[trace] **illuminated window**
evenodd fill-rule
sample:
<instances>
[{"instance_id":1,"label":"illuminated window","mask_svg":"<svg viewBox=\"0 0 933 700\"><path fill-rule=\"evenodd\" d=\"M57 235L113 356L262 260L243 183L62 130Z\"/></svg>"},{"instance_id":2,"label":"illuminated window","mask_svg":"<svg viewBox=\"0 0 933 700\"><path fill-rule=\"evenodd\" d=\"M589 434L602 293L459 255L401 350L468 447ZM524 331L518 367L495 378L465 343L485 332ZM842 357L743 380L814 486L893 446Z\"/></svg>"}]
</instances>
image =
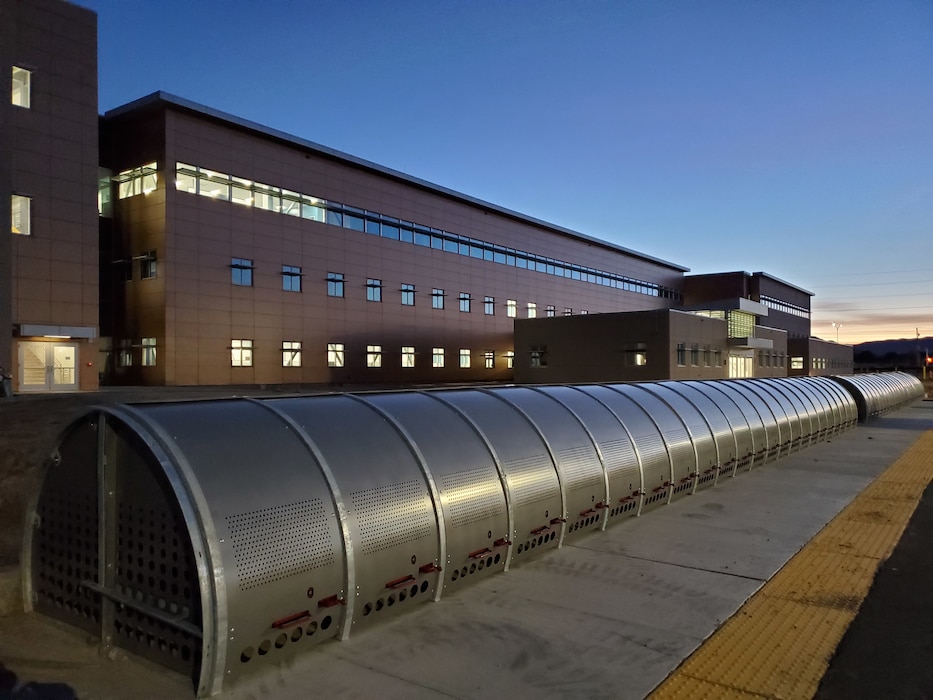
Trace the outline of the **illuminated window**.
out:
<instances>
[{"instance_id":1,"label":"illuminated window","mask_svg":"<svg viewBox=\"0 0 933 700\"><path fill-rule=\"evenodd\" d=\"M484 315L495 315L495 302L494 297L488 296L484 296Z\"/></svg>"},{"instance_id":2,"label":"illuminated window","mask_svg":"<svg viewBox=\"0 0 933 700\"><path fill-rule=\"evenodd\" d=\"M584 309L583 308L580 312L581 315L588 315L588 310Z\"/></svg>"},{"instance_id":3,"label":"illuminated window","mask_svg":"<svg viewBox=\"0 0 933 700\"><path fill-rule=\"evenodd\" d=\"M546 310L546 317L554 317L556 314L556 310L554 305L547 305Z\"/></svg>"},{"instance_id":4,"label":"illuminated window","mask_svg":"<svg viewBox=\"0 0 933 700\"><path fill-rule=\"evenodd\" d=\"M282 341L282 367L301 367L302 342L298 341Z\"/></svg>"},{"instance_id":5,"label":"illuminated window","mask_svg":"<svg viewBox=\"0 0 933 700\"><path fill-rule=\"evenodd\" d=\"M445 365L445 352L444 348L440 347L434 347L432 350L432 366L435 368L443 368Z\"/></svg>"},{"instance_id":6,"label":"illuminated window","mask_svg":"<svg viewBox=\"0 0 933 700\"><path fill-rule=\"evenodd\" d=\"M231 365L234 367L251 367L253 364L253 341L250 339L233 339L231 342Z\"/></svg>"},{"instance_id":7,"label":"illuminated window","mask_svg":"<svg viewBox=\"0 0 933 700\"><path fill-rule=\"evenodd\" d=\"M676 362L678 366L686 366L686 347L685 343L677 343L676 348Z\"/></svg>"},{"instance_id":8,"label":"illuminated window","mask_svg":"<svg viewBox=\"0 0 933 700\"><path fill-rule=\"evenodd\" d=\"M142 194L147 194L157 188L157 162L152 162L141 166L119 172L115 179L118 184L118 198L122 199Z\"/></svg>"},{"instance_id":9,"label":"illuminated window","mask_svg":"<svg viewBox=\"0 0 933 700\"><path fill-rule=\"evenodd\" d=\"M367 345L367 367L372 368L381 368L382 364L382 345Z\"/></svg>"},{"instance_id":10,"label":"illuminated window","mask_svg":"<svg viewBox=\"0 0 933 700\"><path fill-rule=\"evenodd\" d=\"M644 343L631 343L626 346L625 353L625 366L643 366L647 365L647 345Z\"/></svg>"},{"instance_id":11,"label":"illuminated window","mask_svg":"<svg viewBox=\"0 0 933 700\"><path fill-rule=\"evenodd\" d=\"M144 253L140 260L140 279L151 279L157 277L157 264L156 251L152 250Z\"/></svg>"},{"instance_id":12,"label":"illuminated window","mask_svg":"<svg viewBox=\"0 0 933 700\"><path fill-rule=\"evenodd\" d=\"M413 306L415 303L415 285L403 283L401 286L401 305Z\"/></svg>"},{"instance_id":13,"label":"illuminated window","mask_svg":"<svg viewBox=\"0 0 933 700\"><path fill-rule=\"evenodd\" d=\"M253 286L253 262L251 259L231 258L231 281L234 286Z\"/></svg>"},{"instance_id":14,"label":"illuminated window","mask_svg":"<svg viewBox=\"0 0 933 700\"><path fill-rule=\"evenodd\" d=\"M800 370L804 369L804 358L801 356L791 357L791 369Z\"/></svg>"},{"instance_id":15,"label":"illuminated window","mask_svg":"<svg viewBox=\"0 0 933 700\"><path fill-rule=\"evenodd\" d=\"M541 346L532 346L530 350L530 365L534 368L542 368L547 366L548 362L547 345L543 345Z\"/></svg>"},{"instance_id":16,"label":"illuminated window","mask_svg":"<svg viewBox=\"0 0 933 700\"><path fill-rule=\"evenodd\" d=\"M13 194L11 198L11 231L13 234L26 235L31 235L31 198L26 196L18 195Z\"/></svg>"},{"instance_id":17,"label":"illuminated window","mask_svg":"<svg viewBox=\"0 0 933 700\"><path fill-rule=\"evenodd\" d=\"M224 174L201 168L198 170L197 183L197 192L202 196L224 201L231 201L231 179L229 175Z\"/></svg>"},{"instance_id":18,"label":"illuminated window","mask_svg":"<svg viewBox=\"0 0 933 700\"><path fill-rule=\"evenodd\" d=\"M327 272L327 295L331 297L344 297L344 287L345 283L344 276L342 273Z\"/></svg>"},{"instance_id":19,"label":"illuminated window","mask_svg":"<svg viewBox=\"0 0 933 700\"><path fill-rule=\"evenodd\" d=\"M573 312L572 308L568 307L565 307L564 310L563 315L566 316L570 316L574 313Z\"/></svg>"},{"instance_id":20,"label":"illuminated window","mask_svg":"<svg viewBox=\"0 0 933 700\"><path fill-rule=\"evenodd\" d=\"M27 109L31 108L31 71L17 66L12 66L12 82L11 103L16 106L22 107Z\"/></svg>"},{"instance_id":21,"label":"illuminated window","mask_svg":"<svg viewBox=\"0 0 933 700\"><path fill-rule=\"evenodd\" d=\"M374 302L382 302L382 282L380 279L372 278L367 278L367 301Z\"/></svg>"},{"instance_id":22,"label":"illuminated window","mask_svg":"<svg viewBox=\"0 0 933 700\"><path fill-rule=\"evenodd\" d=\"M131 342L129 339L123 339L119 341L117 356L117 365L120 367L131 367L133 364L133 356Z\"/></svg>"},{"instance_id":23,"label":"illuminated window","mask_svg":"<svg viewBox=\"0 0 933 700\"><path fill-rule=\"evenodd\" d=\"M728 333L728 337L736 338L749 337L754 337L755 315L745 312L734 310L730 310L727 315Z\"/></svg>"},{"instance_id":24,"label":"illuminated window","mask_svg":"<svg viewBox=\"0 0 933 700\"><path fill-rule=\"evenodd\" d=\"M494 351L490 350L486 350L484 353L484 365L486 369L495 369L495 358Z\"/></svg>"},{"instance_id":25,"label":"illuminated window","mask_svg":"<svg viewBox=\"0 0 933 700\"><path fill-rule=\"evenodd\" d=\"M344 367L344 343L327 343L327 362L329 367Z\"/></svg>"},{"instance_id":26,"label":"illuminated window","mask_svg":"<svg viewBox=\"0 0 933 700\"><path fill-rule=\"evenodd\" d=\"M432 291L432 308L437 309L444 309L444 301L445 293L443 289L435 288Z\"/></svg>"},{"instance_id":27,"label":"illuminated window","mask_svg":"<svg viewBox=\"0 0 933 700\"><path fill-rule=\"evenodd\" d=\"M510 351L505 352L506 360L506 365L508 369L514 369L514 351Z\"/></svg>"},{"instance_id":28,"label":"illuminated window","mask_svg":"<svg viewBox=\"0 0 933 700\"><path fill-rule=\"evenodd\" d=\"M511 318L515 318L517 315L517 304L516 300L510 299L506 299L506 311L507 317Z\"/></svg>"},{"instance_id":29,"label":"illuminated window","mask_svg":"<svg viewBox=\"0 0 933 700\"><path fill-rule=\"evenodd\" d=\"M461 312L468 313L471 311L471 293L463 293L461 292L459 296L459 308Z\"/></svg>"},{"instance_id":30,"label":"illuminated window","mask_svg":"<svg viewBox=\"0 0 933 700\"><path fill-rule=\"evenodd\" d=\"M471 364L471 353L470 349L461 348L459 351L459 366L462 368L470 368Z\"/></svg>"},{"instance_id":31,"label":"illuminated window","mask_svg":"<svg viewBox=\"0 0 933 700\"><path fill-rule=\"evenodd\" d=\"M401 346L401 366L404 368L415 368L415 348L412 346Z\"/></svg>"},{"instance_id":32,"label":"illuminated window","mask_svg":"<svg viewBox=\"0 0 933 700\"><path fill-rule=\"evenodd\" d=\"M288 265L282 265L282 287L283 291L294 292L301 293L301 285L302 271L301 267Z\"/></svg>"},{"instance_id":33,"label":"illuminated window","mask_svg":"<svg viewBox=\"0 0 933 700\"><path fill-rule=\"evenodd\" d=\"M532 302L528 302L527 307L527 318L536 318L537 314L537 307L536 303Z\"/></svg>"},{"instance_id":34,"label":"illuminated window","mask_svg":"<svg viewBox=\"0 0 933 700\"><path fill-rule=\"evenodd\" d=\"M155 366L156 364L157 351L156 344L156 338L152 337L142 338L141 344L142 346L142 355L141 362L142 366Z\"/></svg>"}]
</instances>

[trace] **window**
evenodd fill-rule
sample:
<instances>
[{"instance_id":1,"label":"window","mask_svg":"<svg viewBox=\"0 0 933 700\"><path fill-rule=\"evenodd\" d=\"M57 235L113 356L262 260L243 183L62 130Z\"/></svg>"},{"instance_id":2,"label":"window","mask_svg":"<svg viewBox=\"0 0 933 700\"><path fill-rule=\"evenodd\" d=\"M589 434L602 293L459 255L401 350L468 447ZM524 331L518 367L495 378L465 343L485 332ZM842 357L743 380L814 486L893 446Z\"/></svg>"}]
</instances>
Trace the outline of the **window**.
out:
<instances>
[{"instance_id":1,"label":"window","mask_svg":"<svg viewBox=\"0 0 933 700\"><path fill-rule=\"evenodd\" d=\"M514 369L514 351L510 351L505 352L506 361L506 365L508 369Z\"/></svg>"},{"instance_id":2,"label":"window","mask_svg":"<svg viewBox=\"0 0 933 700\"><path fill-rule=\"evenodd\" d=\"M231 281L233 285L240 286L253 286L253 261L250 259L232 258L231 265Z\"/></svg>"},{"instance_id":3,"label":"window","mask_svg":"<svg viewBox=\"0 0 933 700\"><path fill-rule=\"evenodd\" d=\"M156 342L156 338L152 337L145 338L142 338L141 347L142 345L142 355L141 362L142 366L155 366L157 353Z\"/></svg>"},{"instance_id":4,"label":"window","mask_svg":"<svg viewBox=\"0 0 933 700\"><path fill-rule=\"evenodd\" d=\"M301 293L301 285L302 271L301 267L288 265L282 265L282 287L283 291Z\"/></svg>"},{"instance_id":5,"label":"window","mask_svg":"<svg viewBox=\"0 0 933 700\"><path fill-rule=\"evenodd\" d=\"M401 346L401 366L404 368L415 368L415 348L412 346Z\"/></svg>"},{"instance_id":6,"label":"window","mask_svg":"<svg viewBox=\"0 0 933 700\"><path fill-rule=\"evenodd\" d=\"M565 307L563 313L564 316L570 316L574 313L573 312L572 308L568 307Z\"/></svg>"},{"instance_id":7,"label":"window","mask_svg":"<svg viewBox=\"0 0 933 700\"><path fill-rule=\"evenodd\" d=\"M691 366L699 366L699 344L695 343L691 345Z\"/></svg>"},{"instance_id":8,"label":"window","mask_svg":"<svg viewBox=\"0 0 933 700\"><path fill-rule=\"evenodd\" d=\"M11 103L16 106L22 107L27 109L31 108L31 71L17 66L12 66L12 84Z\"/></svg>"},{"instance_id":9,"label":"window","mask_svg":"<svg viewBox=\"0 0 933 700\"><path fill-rule=\"evenodd\" d=\"M516 300L511 299L507 299L506 304L506 309L507 317L511 318L515 318L517 315L517 304Z\"/></svg>"},{"instance_id":10,"label":"window","mask_svg":"<svg viewBox=\"0 0 933 700\"><path fill-rule=\"evenodd\" d=\"M536 318L537 314L537 307L536 303L532 302L528 302L527 307L527 318Z\"/></svg>"},{"instance_id":11,"label":"window","mask_svg":"<svg viewBox=\"0 0 933 700\"><path fill-rule=\"evenodd\" d=\"M157 162L152 162L144 165L119 172L115 179L118 184L118 198L122 199L142 194L147 194L157 188Z\"/></svg>"},{"instance_id":12,"label":"window","mask_svg":"<svg viewBox=\"0 0 933 700\"><path fill-rule=\"evenodd\" d=\"M583 308L580 312L581 315L588 315L588 310L584 309Z\"/></svg>"},{"instance_id":13,"label":"window","mask_svg":"<svg viewBox=\"0 0 933 700\"><path fill-rule=\"evenodd\" d=\"M686 366L686 348L685 343L677 343L676 348L676 362L678 366Z\"/></svg>"},{"instance_id":14,"label":"window","mask_svg":"<svg viewBox=\"0 0 933 700\"><path fill-rule=\"evenodd\" d=\"M459 296L459 308L461 312L468 313L471 311L471 293L463 293L461 292Z\"/></svg>"},{"instance_id":15,"label":"window","mask_svg":"<svg viewBox=\"0 0 933 700\"><path fill-rule=\"evenodd\" d=\"M301 367L302 342L298 341L282 341L282 367Z\"/></svg>"},{"instance_id":16,"label":"window","mask_svg":"<svg viewBox=\"0 0 933 700\"><path fill-rule=\"evenodd\" d=\"M484 353L484 365L486 369L495 369L495 356L494 351L490 350L486 350Z\"/></svg>"},{"instance_id":17,"label":"window","mask_svg":"<svg viewBox=\"0 0 933 700\"><path fill-rule=\"evenodd\" d=\"M413 284L409 284L403 283L401 286L401 305L413 306L415 303L415 288Z\"/></svg>"},{"instance_id":18,"label":"window","mask_svg":"<svg viewBox=\"0 0 933 700\"><path fill-rule=\"evenodd\" d=\"M459 364L460 368L470 368L471 364L471 353L470 349L462 348L459 351Z\"/></svg>"},{"instance_id":19,"label":"window","mask_svg":"<svg viewBox=\"0 0 933 700\"><path fill-rule=\"evenodd\" d=\"M443 368L445 365L445 353L444 348L440 347L434 347L432 350L432 366L435 368Z\"/></svg>"},{"instance_id":20,"label":"window","mask_svg":"<svg viewBox=\"0 0 933 700\"><path fill-rule=\"evenodd\" d=\"M711 345L704 345L703 352L703 364L707 367L711 366Z\"/></svg>"},{"instance_id":21,"label":"window","mask_svg":"<svg viewBox=\"0 0 933 700\"><path fill-rule=\"evenodd\" d=\"M372 368L381 368L382 364L382 345L367 345L367 367Z\"/></svg>"},{"instance_id":22,"label":"window","mask_svg":"<svg viewBox=\"0 0 933 700\"><path fill-rule=\"evenodd\" d=\"M484 296L484 315L495 315L495 302L494 297L490 296Z\"/></svg>"},{"instance_id":23,"label":"window","mask_svg":"<svg viewBox=\"0 0 933 700\"><path fill-rule=\"evenodd\" d=\"M546 317L555 317L556 313L556 310L554 305L547 305L546 310Z\"/></svg>"},{"instance_id":24,"label":"window","mask_svg":"<svg viewBox=\"0 0 933 700\"><path fill-rule=\"evenodd\" d=\"M444 309L444 301L445 293L443 289L435 288L432 291L432 308L437 309Z\"/></svg>"},{"instance_id":25,"label":"window","mask_svg":"<svg viewBox=\"0 0 933 700\"><path fill-rule=\"evenodd\" d=\"M714 366L718 367L723 365L722 352L721 348L717 346L714 349Z\"/></svg>"},{"instance_id":26,"label":"window","mask_svg":"<svg viewBox=\"0 0 933 700\"><path fill-rule=\"evenodd\" d=\"M231 366L236 367L251 367L253 364L253 341L249 339L233 339L231 342Z\"/></svg>"},{"instance_id":27,"label":"window","mask_svg":"<svg viewBox=\"0 0 933 700\"><path fill-rule=\"evenodd\" d=\"M547 348L546 344L541 346L532 346L530 350L530 363L532 368L542 368L547 366L548 362L547 352Z\"/></svg>"},{"instance_id":28,"label":"window","mask_svg":"<svg viewBox=\"0 0 933 700\"><path fill-rule=\"evenodd\" d=\"M329 367L344 367L344 343L327 343L327 362Z\"/></svg>"},{"instance_id":29,"label":"window","mask_svg":"<svg viewBox=\"0 0 933 700\"><path fill-rule=\"evenodd\" d=\"M758 353L758 366L760 367L764 367L764 358L765 354L764 352L759 350Z\"/></svg>"},{"instance_id":30,"label":"window","mask_svg":"<svg viewBox=\"0 0 933 700\"><path fill-rule=\"evenodd\" d=\"M119 341L117 357L117 365L120 367L131 367L133 364L133 357L131 343L130 339L124 339Z\"/></svg>"},{"instance_id":31,"label":"window","mask_svg":"<svg viewBox=\"0 0 933 700\"><path fill-rule=\"evenodd\" d=\"M13 194L11 200L11 231L13 234L26 235L31 235L31 197Z\"/></svg>"},{"instance_id":32,"label":"window","mask_svg":"<svg viewBox=\"0 0 933 700\"><path fill-rule=\"evenodd\" d=\"M156 251L152 250L144 253L140 259L140 279L151 279L157 277L157 262Z\"/></svg>"},{"instance_id":33,"label":"window","mask_svg":"<svg viewBox=\"0 0 933 700\"><path fill-rule=\"evenodd\" d=\"M380 279L372 278L367 278L367 285L366 297L368 302L382 302L382 282Z\"/></svg>"},{"instance_id":34,"label":"window","mask_svg":"<svg viewBox=\"0 0 933 700\"><path fill-rule=\"evenodd\" d=\"M625 349L625 365L630 367L633 366L643 366L647 365L647 347L646 343L628 343Z\"/></svg>"},{"instance_id":35,"label":"window","mask_svg":"<svg viewBox=\"0 0 933 700\"><path fill-rule=\"evenodd\" d=\"M344 276L342 273L327 272L327 295L331 297L344 297L344 287L345 283Z\"/></svg>"}]
</instances>

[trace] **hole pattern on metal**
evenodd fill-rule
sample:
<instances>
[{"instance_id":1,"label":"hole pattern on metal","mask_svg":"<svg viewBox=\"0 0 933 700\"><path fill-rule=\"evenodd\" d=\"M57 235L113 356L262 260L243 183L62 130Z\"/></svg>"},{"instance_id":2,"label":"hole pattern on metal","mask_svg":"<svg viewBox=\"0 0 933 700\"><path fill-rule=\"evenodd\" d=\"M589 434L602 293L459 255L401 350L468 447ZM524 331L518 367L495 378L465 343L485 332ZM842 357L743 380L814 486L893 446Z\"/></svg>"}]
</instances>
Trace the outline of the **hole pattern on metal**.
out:
<instances>
[{"instance_id":1,"label":"hole pattern on metal","mask_svg":"<svg viewBox=\"0 0 933 700\"><path fill-rule=\"evenodd\" d=\"M516 494L515 503L518 507L544 501L553 496L554 474L550 459L543 454L507 461L503 466L510 487Z\"/></svg>"},{"instance_id":2,"label":"hole pattern on metal","mask_svg":"<svg viewBox=\"0 0 933 700\"><path fill-rule=\"evenodd\" d=\"M458 471L443 475L440 479L441 489L444 494L451 517L451 524L460 527L503 513L501 486L498 481L490 481L490 475L493 471L493 466L484 468Z\"/></svg>"},{"instance_id":3,"label":"hole pattern on metal","mask_svg":"<svg viewBox=\"0 0 933 700\"><path fill-rule=\"evenodd\" d=\"M365 554L370 554L423 538L430 534L435 526L434 517L427 500L423 485L417 481L409 481L350 493L352 508L359 522L361 541L361 551Z\"/></svg>"}]
</instances>

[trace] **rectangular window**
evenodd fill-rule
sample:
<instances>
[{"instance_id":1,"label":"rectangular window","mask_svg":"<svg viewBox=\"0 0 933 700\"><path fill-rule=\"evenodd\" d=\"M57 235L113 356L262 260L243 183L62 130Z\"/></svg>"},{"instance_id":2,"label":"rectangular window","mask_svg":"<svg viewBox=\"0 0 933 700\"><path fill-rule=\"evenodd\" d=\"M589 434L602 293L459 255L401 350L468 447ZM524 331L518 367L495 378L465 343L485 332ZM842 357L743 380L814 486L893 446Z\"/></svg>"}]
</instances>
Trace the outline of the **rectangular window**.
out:
<instances>
[{"instance_id":1,"label":"rectangular window","mask_svg":"<svg viewBox=\"0 0 933 700\"><path fill-rule=\"evenodd\" d=\"M382 364L382 345L367 345L367 367L372 368L381 368Z\"/></svg>"},{"instance_id":2,"label":"rectangular window","mask_svg":"<svg viewBox=\"0 0 933 700\"><path fill-rule=\"evenodd\" d=\"M401 366L404 368L415 368L415 348L412 346L401 346Z\"/></svg>"},{"instance_id":3,"label":"rectangular window","mask_svg":"<svg viewBox=\"0 0 933 700\"><path fill-rule=\"evenodd\" d=\"M514 369L514 351L510 350L505 353L506 359L506 365L508 369Z\"/></svg>"},{"instance_id":4,"label":"rectangular window","mask_svg":"<svg viewBox=\"0 0 933 700\"><path fill-rule=\"evenodd\" d=\"M536 318L537 314L537 307L536 303L532 302L528 302L527 307L527 318Z\"/></svg>"},{"instance_id":5,"label":"rectangular window","mask_svg":"<svg viewBox=\"0 0 933 700\"><path fill-rule=\"evenodd\" d=\"M486 369L495 369L495 356L494 351L490 350L486 350L484 353L484 365Z\"/></svg>"},{"instance_id":6,"label":"rectangular window","mask_svg":"<svg viewBox=\"0 0 933 700\"><path fill-rule=\"evenodd\" d=\"M302 267L287 265L282 265L282 287L283 291L301 293Z\"/></svg>"},{"instance_id":7,"label":"rectangular window","mask_svg":"<svg viewBox=\"0 0 933 700\"><path fill-rule=\"evenodd\" d=\"M16 106L22 107L27 109L31 108L31 71L17 66L12 66L12 84L11 103Z\"/></svg>"},{"instance_id":8,"label":"rectangular window","mask_svg":"<svg viewBox=\"0 0 933 700\"><path fill-rule=\"evenodd\" d=\"M542 368L548 365L547 347L545 344L540 346L532 346L530 350L530 365L534 368Z\"/></svg>"},{"instance_id":9,"label":"rectangular window","mask_svg":"<svg viewBox=\"0 0 933 700\"><path fill-rule=\"evenodd\" d=\"M26 235L31 235L31 197L13 194L11 200L11 231L13 234Z\"/></svg>"},{"instance_id":10,"label":"rectangular window","mask_svg":"<svg viewBox=\"0 0 933 700\"><path fill-rule=\"evenodd\" d=\"M678 366L686 366L686 347L685 343L676 343L676 362Z\"/></svg>"},{"instance_id":11,"label":"rectangular window","mask_svg":"<svg viewBox=\"0 0 933 700\"><path fill-rule=\"evenodd\" d=\"M401 286L401 304L404 305L411 306L415 305L415 288L413 284L409 284L403 283Z\"/></svg>"},{"instance_id":12,"label":"rectangular window","mask_svg":"<svg viewBox=\"0 0 933 700\"><path fill-rule=\"evenodd\" d=\"M714 347L714 366L722 366L723 362L722 355L722 351L720 347Z\"/></svg>"},{"instance_id":13,"label":"rectangular window","mask_svg":"<svg viewBox=\"0 0 933 700\"><path fill-rule=\"evenodd\" d=\"M151 279L157 277L157 263L156 250L145 252L140 260L140 279Z\"/></svg>"},{"instance_id":14,"label":"rectangular window","mask_svg":"<svg viewBox=\"0 0 933 700\"><path fill-rule=\"evenodd\" d=\"M580 312L581 315L588 315L588 310L584 309L583 308Z\"/></svg>"},{"instance_id":15,"label":"rectangular window","mask_svg":"<svg viewBox=\"0 0 933 700\"><path fill-rule=\"evenodd\" d=\"M124 339L119 341L117 357L117 365L120 367L131 367L133 364L133 356L131 342L129 339Z\"/></svg>"},{"instance_id":16,"label":"rectangular window","mask_svg":"<svg viewBox=\"0 0 933 700\"><path fill-rule=\"evenodd\" d=\"M444 309L444 301L445 293L443 289L435 288L432 291L432 308L437 309Z\"/></svg>"},{"instance_id":17,"label":"rectangular window","mask_svg":"<svg viewBox=\"0 0 933 700\"><path fill-rule=\"evenodd\" d=\"M647 347L646 343L630 343L626 345L625 354L625 366L643 366L647 365Z\"/></svg>"},{"instance_id":18,"label":"rectangular window","mask_svg":"<svg viewBox=\"0 0 933 700\"><path fill-rule=\"evenodd\" d=\"M484 315L495 315L495 302L494 297L488 296L484 296Z\"/></svg>"},{"instance_id":19,"label":"rectangular window","mask_svg":"<svg viewBox=\"0 0 933 700\"><path fill-rule=\"evenodd\" d=\"M462 348L459 351L459 364L460 368L470 368L471 364L471 353L470 349Z\"/></svg>"},{"instance_id":20,"label":"rectangular window","mask_svg":"<svg viewBox=\"0 0 933 700\"><path fill-rule=\"evenodd\" d=\"M707 367L711 366L711 362L712 358L711 353L711 345L704 345L703 350L703 364Z\"/></svg>"},{"instance_id":21,"label":"rectangular window","mask_svg":"<svg viewBox=\"0 0 933 700\"><path fill-rule=\"evenodd\" d=\"M249 367L253 366L253 341L250 339L233 339L231 342L231 366L236 367Z\"/></svg>"},{"instance_id":22,"label":"rectangular window","mask_svg":"<svg viewBox=\"0 0 933 700\"><path fill-rule=\"evenodd\" d=\"M764 367L764 359L765 353L762 351L758 351L758 366L760 367Z\"/></svg>"},{"instance_id":23,"label":"rectangular window","mask_svg":"<svg viewBox=\"0 0 933 700\"><path fill-rule=\"evenodd\" d=\"M554 305L547 305L546 310L546 317L555 317L556 313L556 310Z\"/></svg>"},{"instance_id":24,"label":"rectangular window","mask_svg":"<svg viewBox=\"0 0 933 700\"><path fill-rule=\"evenodd\" d=\"M459 296L459 308L461 312L468 313L471 311L471 293L463 293L461 292Z\"/></svg>"},{"instance_id":25,"label":"rectangular window","mask_svg":"<svg viewBox=\"0 0 933 700\"><path fill-rule=\"evenodd\" d=\"M691 366L699 366L699 345L695 343L691 345Z\"/></svg>"},{"instance_id":26,"label":"rectangular window","mask_svg":"<svg viewBox=\"0 0 933 700\"><path fill-rule=\"evenodd\" d=\"M119 172L115 179L118 184L118 198L122 199L142 194L147 194L157 188L157 162L152 162L144 165Z\"/></svg>"},{"instance_id":27,"label":"rectangular window","mask_svg":"<svg viewBox=\"0 0 933 700\"><path fill-rule=\"evenodd\" d=\"M327 362L329 367L344 367L344 343L327 343Z\"/></svg>"},{"instance_id":28,"label":"rectangular window","mask_svg":"<svg viewBox=\"0 0 933 700\"><path fill-rule=\"evenodd\" d=\"M298 341L282 341L282 367L301 367L302 342Z\"/></svg>"},{"instance_id":29,"label":"rectangular window","mask_svg":"<svg viewBox=\"0 0 933 700\"><path fill-rule=\"evenodd\" d=\"M367 278L367 288L366 297L368 302L382 302L382 283L381 279L371 278Z\"/></svg>"},{"instance_id":30,"label":"rectangular window","mask_svg":"<svg viewBox=\"0 0 933 700\"><path fill-rule=\"evenodd\" d=\"M432 366L435 368L443 368L445 365L445 353L444 348L440 347L434 347L432 350Z\"/></svg>"},{"instance_id":31,"label":"rectangular window","mask_svg":"<svg viewBox=\"0 0 933 700\"><path fill-rule=\"evenodd\" d=\"M152 337L145 338L142 338L142 355L141 362L142 366L156 366L157 351L156 344L156 338Z\"/></svg>"},{"instance_id":32,"label":"rectangular window","mask_svg":"<svg viewBox=\"0 0 933 700\"><path fill-rule=\"evenodd\" d=\"M511 318L515 318L517 315L517 304L516 300L511 299L507 299L506 304L506 309L507 317Z\"/></svg>"},{"instance_id":33,"label":"rectangular window","mask_svg":"<svg viewBox=\"0 0 933 700\"><path fill-rule=\"evenodd\" d=\"M574 313L573 312L572 308L568 307L565 307L564 310L563 315L566 316L570 316Z\"/></svg>"},{"instance_id":34,"label":"rectangular window","mask_svg":"<svg viewBox=\"0 0 933 700\"><path fill-rule=\"evenodd\" d=\"M296 192L284 189L282 189L281 213L287 215L296 217L300 216L300 195Z\"/></svg>"},{"instance_id":35,"label":"rectangular window","mask_svg":"<svg viewBox=\"0 0 933 700\"><path fill-rule=\"evenodd\" d=\"M240 286L253 286L253 261L250 259L232 258L231 263L231 281L233 285Z\"/></svg>"},{"instance_id":36,"label":"rectangular window","mask_svg":"<svg viewBox=\"0 0 933 700\"><path fill-rule=\"evenodd\" d=\"M218 173L201 167L198 172L198 177L197 190L200 195L228 202L231 198L231 180L230 176L222 173Z\"/></svg>"},{"instance_id":37,"label":"rectangular window","mask_svg":"<svg viewBox=\"0 0 933 700\"><path fill-rule=\"evenodd\" d=\"M345 282L344 275L340 273L327 272L327 295L331 297L344 297L344 288Z\"/></svg>"}]
</instances>

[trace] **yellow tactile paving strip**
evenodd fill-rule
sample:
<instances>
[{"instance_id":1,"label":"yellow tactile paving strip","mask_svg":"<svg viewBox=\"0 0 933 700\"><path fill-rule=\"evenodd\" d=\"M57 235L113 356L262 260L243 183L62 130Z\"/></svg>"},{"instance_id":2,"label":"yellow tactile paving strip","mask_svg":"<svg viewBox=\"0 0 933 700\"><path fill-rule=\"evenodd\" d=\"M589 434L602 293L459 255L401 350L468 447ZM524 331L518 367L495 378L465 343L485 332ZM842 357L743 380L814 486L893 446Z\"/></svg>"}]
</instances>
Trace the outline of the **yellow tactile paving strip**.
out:
<instances>
[{"instance_id":1,"label":"yellow tactile paving strip","mask_svg":"<svg viewBox=\"0 0 933 700\"><path fill-rule=\"evenodd\" d=\"M650 695L651 700L716 698L811 698L828 666L828 662L868 592L878 567L892 552L933 475L933 431L928 431L903 455L863 491L773 577L751 599Z\"/></svg>"}]
</instances>

